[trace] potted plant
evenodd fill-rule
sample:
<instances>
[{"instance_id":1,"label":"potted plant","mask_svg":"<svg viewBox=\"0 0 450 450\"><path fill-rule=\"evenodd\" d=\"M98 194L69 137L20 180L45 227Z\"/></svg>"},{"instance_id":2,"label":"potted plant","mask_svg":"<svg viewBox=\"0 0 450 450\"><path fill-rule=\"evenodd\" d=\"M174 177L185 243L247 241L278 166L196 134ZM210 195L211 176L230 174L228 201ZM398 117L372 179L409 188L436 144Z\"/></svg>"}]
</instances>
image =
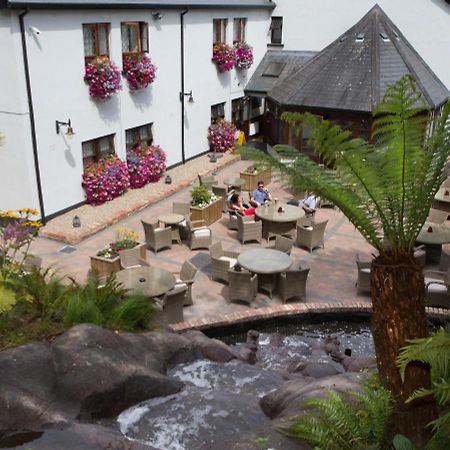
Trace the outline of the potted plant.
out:
<instances>
[{"instance_id":1,"label":"potted plant","mask_svg":"<svg viewBox=\"0 0 450 450\"><path fill-rule=\"evenodd\" d=\"M140 188L151 182L157 182L159 180L166 169L166 153L158 146L139 146L127 152L127 163L130 183L130 187L133 189Z\"/></svg>"},{"instance_id":2,"label":"potted plant","mask_svg":"<svg viewBox=\"0 0 450 450\"><path fill-rule=\"evenodd\" d=\"M121 80L121 75L119 69L107 58L95 58L86 64L85 69L85 74L84 79L89 85L89 96L96 98L107 99L122 89Z\"/></svg>"},{"instance_id":3,"label":"potted plant","mask_svg":"<svg viewBox=\"0 0 450 450\"><path fill-rule=\"evenodd\" d=\"M225 152L234 148L235 143L236 127L232 123L227 121L224 119L219 119L216 123L209 126L208 131L208 136L207 136L211 151L221 153Z\"/></svg>"},{"instance_id":4,"label":"potted plant","mask_svg":"<svg viewBox=\"0 0 450 450\"><path fill-rule=\"evenodd\" d=\"M110 155L97 162L87 165L84 169L82 180L82 185L85 190L87 204L99 205L111 200L123 194L129 186L129 179L128 168L125 162L121 161L116 155Z\"/></svg>"},{"instance_id":5,"label":"potted plant","mask_svg":"<svg viewBox=\"0 0 450 450\"><path fill-rule=\"evenodd\" d=\"M241 173L240 171L240 178L246 181L242 188L243 190L252 191L257 188L258 181L263 181L265 185L269 184L271 181L271 167L265 167L259 164L254 164Z\"/></svg>"},{"instance_id":6,"label":"potted plant","mask_svg":"<svg viewBox=\"0 0 450 450\"><path fill-rule=\"evenodd\" d=\"M191 217L192 221L201 220L205 221L206 225L209 225L220 219L222 214L222 199L219 198L204 185L194 187L191 191L191 205L190 209L191 213Z\"/></svg>"},{"instance_id":7,"label":"potted plant","mask_svg":"<svg viewBox=\"0 0 450 450\"><path fill-rule=\"evenodd\" d=\"M244 41L240 41L235 43L233 48L234 52L235 64L236 69L244 70L245 69L249 69L253 63L254 58L253 55L253 50L251 46Z\"/></svg>"},{"instance_id":8,"label":"potted plant","mask_svg":"<svg viewBox=\"0 0 450 450\"><path fill-rule=\"evenodd\" d=\"M235 57L234 52L232 47L227 44L222 42L219 42L213 45L213 53L212 60L217 66L219 72L223 72L230 71L234 67L235 61Z\"/></svg>"},{"instance_id":9,"label":"potted plant","mask_svg":"<svg viewBox=\"0 0 450 450\"><path fill-rule=\"evenodd\" d=\"M156 67L148 56L144 54L135 54L131 55L123 55L123 69L122 73L127 80L130 90L139 90L147 87L156 79Z\"/></svg>"},{"instance_id":10,"label":"potted plant","mask_svg":"<svg viewBox=\"0 0 450 450\"><path fill-rule=\"evenodd\" d=\"M134 248L140 246L141 257L145 259L145 244L139 242L137 233L126 227L115 227L115 240L102 249L94 256L90 257L92 270L98 274L98 276L106 276L113 272L121 271L119 252L122 250Z\"/></svg>"}]
</instances>

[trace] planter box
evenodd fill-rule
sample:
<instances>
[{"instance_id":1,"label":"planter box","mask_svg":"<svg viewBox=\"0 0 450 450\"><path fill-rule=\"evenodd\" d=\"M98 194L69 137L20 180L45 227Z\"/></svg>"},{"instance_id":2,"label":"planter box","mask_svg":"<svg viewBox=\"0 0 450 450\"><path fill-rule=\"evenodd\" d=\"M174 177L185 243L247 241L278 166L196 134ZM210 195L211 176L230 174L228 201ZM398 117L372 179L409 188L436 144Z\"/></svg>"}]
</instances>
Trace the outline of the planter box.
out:
<instances>
[{"instance_id":1,"label":"planter box","mask_svg":"<svg viewBox=\"0 0 450 450\"><path fill-rule=\"evenodd\" d=\"M191 218L192 221L199 220L204 220L208 226L220 219L222 216L222 210L223 202L222 198L218 199L206 207L205 208L201 208L190 206Z\"/></svg>"},{"instance_id":2,"label":"planter box","mask_svg":"<svg viewBox=\"0 0 450 450\"><path fill-rule=\"evenodd\" d=\"M91 267L92 271L97 272L98 276L105 277L114 272L117 272L121 270L120 259L118 256L112 259L105 258L100 256L90 256L91 263ZM138 244L137 247L140 247L140 256L145 259L146 253L146 244Z\"/></svg>"},{"instance_id":3,"label":"planter box","mask_svg":"<svg viewBox=\"0 0 450 450\"><path fill-rule=\"evenodd\" d=\"M258 172L253 173L245 172L240 172L240 178L244 180L245 184L243 185L242 189L248 191L252 191L256 189L258 181L262 180L266 186L271 182L271 168Z\"/></svg>"}]
</instances>

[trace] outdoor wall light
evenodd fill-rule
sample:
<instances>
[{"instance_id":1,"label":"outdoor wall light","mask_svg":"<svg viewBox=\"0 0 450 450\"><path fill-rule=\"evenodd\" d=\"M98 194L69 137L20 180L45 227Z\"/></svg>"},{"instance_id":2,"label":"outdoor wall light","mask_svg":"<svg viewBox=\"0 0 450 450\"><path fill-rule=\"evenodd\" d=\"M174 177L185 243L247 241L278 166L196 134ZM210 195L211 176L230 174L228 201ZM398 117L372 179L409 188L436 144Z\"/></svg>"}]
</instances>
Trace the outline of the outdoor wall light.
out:
<instances>
[{"instance_id":1,"label":"outdoor wall light","mask_svg":"<svg viewBox=\"0 0 450 450\"><path fill-rule=\"evenodd\" d=\"M75 228L81 227L81 220L79 216L75 215L73 218L72 222L72 226Z\"/></svg>"},{"instance_id":2,"label":"outdoor wall light","mask_svg":"<svg viewBox=\"0 0 450 450\"><path fill-rule=\"evenodd\" d=\"M164 14L163 14L159 12L153 12L152 15L155 21L156 20L160 20L164 18Z\"/></svg>"},{"instance_id":3,"label":"outdoor wall light","mask_svg":"<svg viewBox=\"0 0 450 450\"><path fill-rule=\"evenodd\" d=\"M65 126L67 127L66 134L66 135L71 136L75 134L75 133L71 125L71 121L69 118L67 122L65 122L57 120L55 121L56 127L56 133L60 135L60 131L61 127Z\"/></svg>"},{"instance_id":4,"label":"outdoor wall light","mask_svg":"<svg viewBox=\"0 0 450 450\"><path fill-rule=\"evenodd\" d=\"M192 90L188 93L180 92L180 101L183 101L183 97L186 96L188 97L188 102L190 103L194 103L194 100Z\"/></svg>"}]
</instances>

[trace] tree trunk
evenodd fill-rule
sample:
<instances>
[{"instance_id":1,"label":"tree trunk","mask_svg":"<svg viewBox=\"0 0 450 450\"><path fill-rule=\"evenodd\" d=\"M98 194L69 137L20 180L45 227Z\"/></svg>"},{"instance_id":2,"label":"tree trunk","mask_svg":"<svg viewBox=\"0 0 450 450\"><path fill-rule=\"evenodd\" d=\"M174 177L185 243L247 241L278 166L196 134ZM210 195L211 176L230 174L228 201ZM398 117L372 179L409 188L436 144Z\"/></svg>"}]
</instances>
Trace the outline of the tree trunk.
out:
<instances>
[{"instance_id":1,"label":"tree trunk","mask_svg":"<svg viewBox=\"0 0 450 450\"><path fill-rule=\"evenodd\" d=\"M396 414L394 421L395 431L406 436L418 446L422 446L431 436L430 428L425 426L438 416L436 404L432 395L407 404L405 402L415 389L431 386L429 366L418 362L409 364L406 370L404 384L401 380L396 360L401 348L406 346L409 339L428 337L428 327L425 309L425 290L422 270L415 260L413 255L405 252L398 254L387 252L379 256L373 261L371 273L371 289L373 308L372 329L377 359L378 370L383 385L391 391L396 402Z\"/></svg>"}]
</instances>

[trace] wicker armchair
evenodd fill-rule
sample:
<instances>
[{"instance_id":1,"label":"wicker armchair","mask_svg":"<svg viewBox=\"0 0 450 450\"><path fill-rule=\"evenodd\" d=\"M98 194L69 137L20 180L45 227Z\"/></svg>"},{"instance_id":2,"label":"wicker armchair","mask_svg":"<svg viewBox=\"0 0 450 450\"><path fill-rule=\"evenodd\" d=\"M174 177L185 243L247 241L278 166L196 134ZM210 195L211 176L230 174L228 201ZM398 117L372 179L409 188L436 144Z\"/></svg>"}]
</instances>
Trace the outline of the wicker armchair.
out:
<instances>
[{"instance_id":1,"label":"wicker armchair","mask_svg":"<svg viewBox=\"0 0 450 450\"><path fill-rule=\"evenodd\" d=\"M231 209L229 209L228 212L229 216L228 229L233 230L238 230L238 218L237 220L238 213L235 211Z\"/></svg>"},{"instance_id":2,"label":"wicker armchair","mask_svg":"<svg viewBox=\"0 0 450 450\"><path fill-rule=\"evenodd\" d=\"M308 267L304 269L290 270L284 273L281 273L279 279L279 290L281 298L284 303L290 299L294 298L298 298L303 301L305 300L306 296L306 284L308 275L310 270Z\"/></svg>"},{"instance_id":3,"label":"wicker armchair","mask_svg":"<svg viewBox=\"0 0 450 450\"><path fill-rule=\"evenodd\" d=\"M222 186L212 186L212 190L213 192L217 197L222 199L222 212L227 212L228 210L228 199L230 195L231 191L229 193L227 188ZM234 193L234 191L231 192Z\"/></svg>"},{"instance_id":4,"label":"wicker armchair","mask_svg":"<svg viewBox=\"0 0 450 450\"><path fill-rule=\"evenodd\" d=\"M237 262L238 255L240 254L236 252L226 251L223 250L221 242L220 241L211 245L209 248L211 259L212 268L211 279L221 280L227 282L228 282L228 270L234 267Z\"/></svg>"},{"instance_id":5,"label":"wicker armchair","mask_svg":"<svg viewBox=\"0 0 450 450\"><path fill-rule=\"evenodd\" d=\"M163 319L166 324L178 323L184 321L183 310L183 306L185 301L185 297L187 292L187 287L182 285L175 285L175 287L166 293L163 298L163 310L162 308Z\"/></svg>"},{"instance_id":6,"label":"wicker armchair","mask_svg":"<svg viewBox=\"0 0 450 450\"><path fill-rule=\"evenodd\" d=\"M255 221L255 216L242 216L239 214L237 215L238 233L238 238L241 242L243 244L248 241L256 241L260 242L262 239L262 221Z\"/></svg>"},{"instance_id":7,"label":"wicker armchair","mask_svg":"<svg viewBox=\"0 0 450 450\"><path fill-rule=\"evenodd\" d=\"M308 248L311 253L315 247L322 246L324 249L324 238L325 230L328 220L318 222L313 222L311 226L304 227L300 226L297 226L297 245L300 247L304 247Z\"/></svg>"},{"instance_id":8,"label":"wicker armchair","mask_svg":"<svg viewBox=\"0 0 450 450\"><path fill-rule=\"evenodd\" d=\"M359 259L359 255L356 256L356 261L358 272L358 276L356 284L357 288L357 295L360 295L364 293L370 292L371 288L371 282L370 284L371 276L371 267L372 263L367 261L362 261Z\"/></svg>"},{"instance_id":9,"label":"wicker armchair","mask_svg":"<svg viewBox=\"0 0 450 450\"><path fill-rule=\"evenodd\" d=\"M257 292L258 280L258 276L247 271L242 270L238 271L229 268L228 273L229 286L228 289L228 299L230 302L237 301L241 301L251 305L255 297Z\"/></svg>"},{"instance_id":10,"label":"wicker armchair","mask_svg":"<svg viewBox=\"0 0 450 450\"><path fill-rule=\"evenodd\" d=\"M180 233L180 237L183 239L187 239L188 235L187 220L189 220L191 216L190 208L190 204L188 203L174 202L172 204L172 212L175 213L183 215L185 218L185 220L178 224L179 229Z\"/></svg>"},{"instance_id":11,"label":"wicker armchair","mask_svg":"<svg viewBox=\"0 0 450 450\"><path fill-rule=\"evenodd\" d=\"M294 240L280 235L276 235L275 241L274 245L270 246L267 247L267 248L281 251L289 255L291 254L291 252L294 242Z\"/></svg>"},{"instance_id":12,"label":"wicker armchair","mask_svg":"<svg viewBox=\"0 0 450 450\"><path fill-rule=\"evenodd\" d=\"M174 273L176 276L176 285L186 286L187 290L184 303L184 306L189 306L193 304L192 295L192 284L194 283L194 279L198 269L189 261L187 259L182 265L180 273Z\"/></svg>"},{"instance_id":13,"label":"wicker armchair","mask_svg":"<svg viewBox=\"0 0 450 450\"><path fill-rule=\"evenodd\" d=\"M145 257L145 248L141 246L136 246L136 247L119 251L120 264L122 269L128 269L133 267L144 266L150 266L150 264Z\"/></svg>"},{"instance_id":14,"label":"wicker armchair","mask_svg":"<svg viewBox=\"0 0 450 450\"><path fill-rule=\"evenodd\" d=\"M427 221L430 222L438 224L444 224L447 222L447 218L449 214L448 212L432 208L430 208L428 216Z\"/></svg>"},{"instance_id":15,"label":"wicker armchair","mask_svg":"<svg viewBox=\"0 0 450 450\"><path fill-rule=\"evenodd\" d=\"M208 248L212 243L212 233L211 229L206 226L206 222L203 220L199 220L193 221L187 220L188 240L188 244L190 249Z\"/></svg>"},{"instance_id":16,"label":"wicker armchair","mask_svg":"<svg viewBox=\"0 0 450 450\"><path fill-rule=\"evenodd\" d=\"M426 306L433 306L446 308L450 308L450 297L449 293L450 283L450 269L445 272L441 271L425 270L424 275L426 294L425 302Z\"/></svg>"},{"instance_id":17,"label":"wicker armchair","mask_svg":"<svg viewBox=\"0 0 450 450\"><path fill-rule=\"evenodd\" d=\"M141 221L144 228L145 236L147 247L157 253L159 249L167 247L172 248L172 231L170 227L164 228L159 228L157 223L149 223L142 220Z\"/></svg>"},{"instance_id":18,"label":"wicker armchair","mask_svg":"<svg viewBox=\"0 0 450 450\"><path fill-rule=\"evenodd\" d=\"M206 185L210 191L212 187L212 186L218 184L218 183L217 179L216 181L213 175L201 175L199 172L198 175L199 185Z\"/></svg>"}]
</instances>

